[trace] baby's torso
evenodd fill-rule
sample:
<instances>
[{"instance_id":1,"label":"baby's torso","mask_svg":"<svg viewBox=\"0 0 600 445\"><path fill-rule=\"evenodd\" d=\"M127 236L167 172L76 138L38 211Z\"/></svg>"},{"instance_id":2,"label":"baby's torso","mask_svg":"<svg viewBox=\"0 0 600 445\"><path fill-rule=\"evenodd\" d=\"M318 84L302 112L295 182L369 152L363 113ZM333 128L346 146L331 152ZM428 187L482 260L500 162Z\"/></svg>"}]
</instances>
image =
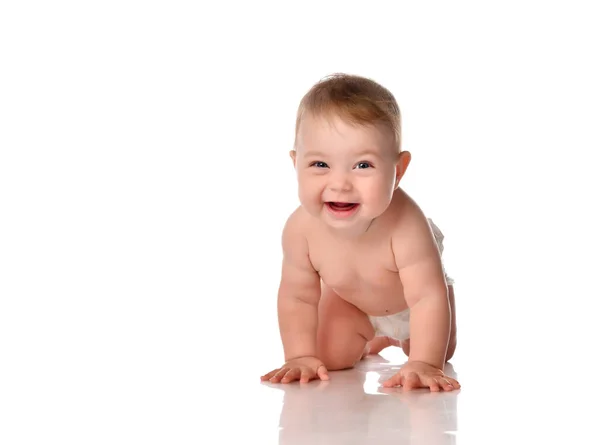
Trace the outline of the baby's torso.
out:
<instances>
[{"instance_id":1,"label":"baby's torso","mask_svg":"<svg viewBox=\"0 0 600 445\"><path fill-rule=\"evenodd\" d=\"M339 245L334 242L313 243L310 249L310 254L313 265L319 273L323 283L331 288L342 298L356 306L368 315L381 316L396 313L408 308L403 296L403 291L390 243L353 249Z\"/></svg>"},{"instance_id":2,"label":"baby's torso","mask_svg":"<svg viewBox=\"0 0 600 445\"><path fill-rule=\"evenodd\" d=\"M393 314L404 310L408 307L405 300L392 247L392 230L391 223L380 222L377 228L377 234L362 242L349 242L343 239L337 239L325 230L321 230L316 223L307 233L310 259L312 264L318 272L323 283L334 290L339 296L357 307L368 315L381 316Z\"/></svg>"}]
</instances>

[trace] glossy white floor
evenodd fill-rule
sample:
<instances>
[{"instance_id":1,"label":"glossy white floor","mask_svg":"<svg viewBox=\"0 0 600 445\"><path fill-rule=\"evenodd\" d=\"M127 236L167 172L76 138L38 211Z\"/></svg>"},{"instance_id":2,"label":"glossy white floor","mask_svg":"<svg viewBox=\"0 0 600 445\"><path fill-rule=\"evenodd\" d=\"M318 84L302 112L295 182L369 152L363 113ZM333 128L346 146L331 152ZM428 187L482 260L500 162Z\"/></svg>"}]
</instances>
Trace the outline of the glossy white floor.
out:
<instances>
[{"instance_id":1,"label":"glossy white floor","mask_svg":"<svg viewBox=\"0 0 600 445\"><path fill-rule=\"evenodd\" d=\"M403 360L395 350L383 354L389 358L371 356L354 369L332 373L332 379L327 382L315 382L309 385L269 385L281 393L282 405L279 423L279 444L302 444L317 443L340 444L392 444L403 443L426 444L455 444L458 432L458 393L434 394L428 391L403 392L400 388L388 389L380 386L381 379L391 376ZM447 370L449 374L456 376L450 364Z\"/></svg>"},{"instance_id":2,"label":"glossy white floor","mask_svg":"<svg viewBox=\"0 0 600 445\"><path fill-rule=\"evenodd\" d=\"M281 362L274 316L258 319L249 315L249 303L228 311L226 302L229 292L205 294L186 298L176 284L171 298L142 297L151 287L143 285L137 301L108 297L94 304L61 299L28 305L28 299L2 305L14 318L4 317L3 326L0 413L4 422L0 435L3 444L61 443L66 444L209 444L256 442L266 445L317 444L518 444L547 443L553 439L581 444L598 444L596 405L600 397L596 376L598 327L589 323L597 317L580 314L578 308L540 310L535 313L523 303L524 315L518 309L481 311L463 309L460 347L449 371L463 384L459 392L434 394L423 390L404 394L401 389L383 390L378 383L391 374L405 359L400 349L390 349L361 363L356 369L331 373L331 381L306 384L274 385L260 383L259 376ZM224 302L208 311L199 301L217 296ZM530 323L523 318L539 317Z\"/></svg>"},{"instance_id":3,"label":"glossy white floor","mask_svg":"<svg viewBox=\"0 0 600 445\"><path fill-rule=\"evenodd\" d=\"M590 444L598 443L600 436L596 429L595 403L600 393L592 375L588 378L583 377L589 368L564 356L570 349L578 358L587 356L568 348L568 344L525 331L515 319L506 318L489 324L501 330L495 335L488 329L468 334L481 337L481 347L473 347L478 341L468 341L446 370L463 384L461 391L446 393L432 393L426 390L405 392L400 388L386 389L379 384L394 373L406 358L399 348L389 348L377 356L370 357L354 369L333 373L330 382L316 382L306 385L263 385L260 391L253 391L262 402L262 408L256 409L270 413L280 407L279 417L268 422L259 420L265 431L273 424L279 426L278 443L282 445L319 443L336 444L466 444L547 443L556 440ZM599 339L598 330L587 328L587 334ZM573 325L567 325L566 331L579 329ZM598 363L596 357L590 357L593 363ZM535 330L543 326L536 323Z\"/></svg>"}]
</instances>

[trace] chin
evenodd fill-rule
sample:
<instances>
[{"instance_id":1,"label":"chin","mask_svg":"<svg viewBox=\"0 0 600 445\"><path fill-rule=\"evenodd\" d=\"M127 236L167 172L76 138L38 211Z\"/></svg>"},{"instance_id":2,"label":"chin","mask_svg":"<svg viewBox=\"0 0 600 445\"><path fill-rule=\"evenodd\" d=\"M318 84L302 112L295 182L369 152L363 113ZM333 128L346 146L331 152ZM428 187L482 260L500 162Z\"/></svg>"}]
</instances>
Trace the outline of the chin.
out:
<instances>
[{"instance_id":1,"label":"chin","mask_svg":"<svg viewBox=\"0 0 600 445\"><path fill-rule=\"evenodd\" d=\"M326 205L323 205L320 214L320 219L328 226L334 229L348 229L352 230L356 229L360 231L360 227L371 221L370 218L365 214L364 209L359 206L351 211L343 212L337 212Z\"/></svg>"}]
</instances>

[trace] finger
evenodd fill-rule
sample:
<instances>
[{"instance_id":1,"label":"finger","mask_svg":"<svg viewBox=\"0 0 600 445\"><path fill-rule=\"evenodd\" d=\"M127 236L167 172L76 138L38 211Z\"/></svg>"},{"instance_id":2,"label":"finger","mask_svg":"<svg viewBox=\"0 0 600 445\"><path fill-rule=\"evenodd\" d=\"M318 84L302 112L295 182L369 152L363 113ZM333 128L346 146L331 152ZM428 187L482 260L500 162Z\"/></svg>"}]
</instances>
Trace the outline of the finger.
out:
<instances>
[{"instance_id":1,"label":"finger","mask_svg":"<svg viewBox=\"0 0 600 445\"><path fill-rule=\"evenodd\" d=\"M308 368L304 368L300 374L300 383L307 383L311 381L314 377L313 373Z\"/></svg>"},{"instance_id":2,"label":"finger","mask_svg":"<svg viewBox=\"0 0 600 445\"><path fill-rule=\"evenodd\" d=\"M385 387L389 388L401 385L403 384L403 379L401 375L397 374L396 374L386 381L383 382L382 386Z\"/></svg>"},{"instance_id":3,"label":"finger","mask_svg":"<svg viewBox=\"0 0 600 445\"><path fill-rule=\"evenodd\" d=\"M294 369L291 369L282 377L281 382L284 383L288 383L293 381L299 379L301 371L301 370L297 368L292 368Z\"/></svg>"},{"instance_id":4,"label":"finger","mask_svg":"<svg viewBox=\"0 0 600 445\"><path fill-rule=\"evenodd\" d=\"M438 380L438 384L439 382L441 387L442 386L444 390L449 391L455 390L454 389L454 387L448 378L439 378Z\"/></svg>"},{"instance_id":5,"label":"finger","mask_svg":"<svg viewBox=\"0 0 600 445\"><path fill-rule=\"evenodd\" d=\"M452 384L453 389L460 389L461 387L460 383L456 380L452 378L448 377L445 378L450 382L451 386Z\"/></svg>"},{"instance_id":6,"label":"finger","mask_svg":"<svg viewBox=\"0 0 600 445\"><path fill-rule=\"evenodd\" d=\"M412 372L405 377L403 385L403 389L407 391L409 391L413 389L421 387L421 381L416 373Z\"/></svg>"},{"instance_id":7,"label":"finger","mask_svg":"<svg viewBox=\"0 0 600 445\"><path fill-rule=\"evenodd\" d=\"M322 380L329 380L329 377L327 368L323 365L321 365L317 370L317 376Z\"/></svg>"},{"instance_id":8,"label":"finger","mask_svg":"<svg viewBox=\"0 0 600 445\"><path fill-rule=\"evenodd\" d=\"M300 383L306 383L314 379L315 375L313 371L309 368L303 368L301 371L300 380L299 378Z\"/></svg>"},{"instance_id":9,"label":"finger","mask_svg":"<svg viewBox=\"0 0 600 445\"><path fill-rule=\"evenodd\" d=\"M280 368L273 370L266 374L262 376L261 377L261 381L264 381L269 380L276 374L280 371Z\"/></svg>"},{"instance_id":10,"label":"finger","mask_svg":"<svg viewBox=\"0 0 600 445\"><path fill-rule=\"evenodd\" d=\"M429 387L431 392L439 392L441 389L440 385L438 381L439 378L430 378L428 382Z\"/></svg>"},{"instance_id":11,"label":"finger","mask_svg":"<svg viewBox=\"0 0 600 445\"><path fill-rule=\"evenodd\" d=\"M284 375L290 370L287 368L281 368L270 378L270 382L275 383L279 383Z\"/></svg>"}]
</instances>

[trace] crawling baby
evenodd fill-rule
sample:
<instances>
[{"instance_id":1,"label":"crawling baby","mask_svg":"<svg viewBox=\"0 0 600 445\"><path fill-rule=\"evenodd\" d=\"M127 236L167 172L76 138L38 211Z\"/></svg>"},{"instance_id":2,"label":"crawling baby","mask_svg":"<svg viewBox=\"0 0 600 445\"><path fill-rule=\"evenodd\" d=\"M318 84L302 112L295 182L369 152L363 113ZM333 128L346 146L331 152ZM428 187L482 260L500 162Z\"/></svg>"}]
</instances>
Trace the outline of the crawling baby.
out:
<instances>
[{"instance_id":1,"label":"crawling baby","mask_svg":"<svg viewBox=\"0 0 600 445\"><path fill-rule=\"evenodd\" d=\"M409 359L395 375L382 384L387 387L401 386L406 390L423 387L434 391L459 389L459 382L443 373L444 363L452 357L456 346L456 330L453 282L445 273L441 258L443 234L399 184L411 160L410 153L401 149L401 120L399 107L393 95L385 88L372 80L355 75L337 74L323 79L311 88L301 101L297 114L295 143L290 155L297 173L300 206L289 216L282 233L283 260L278 296L278 318L285 359L282 366L262 376L261 380L275 383L306 382L315 379L328 380L330 371L350 368L367 355L377 353L387 346L401 346Z\"/></svg>"}]
</instances>

